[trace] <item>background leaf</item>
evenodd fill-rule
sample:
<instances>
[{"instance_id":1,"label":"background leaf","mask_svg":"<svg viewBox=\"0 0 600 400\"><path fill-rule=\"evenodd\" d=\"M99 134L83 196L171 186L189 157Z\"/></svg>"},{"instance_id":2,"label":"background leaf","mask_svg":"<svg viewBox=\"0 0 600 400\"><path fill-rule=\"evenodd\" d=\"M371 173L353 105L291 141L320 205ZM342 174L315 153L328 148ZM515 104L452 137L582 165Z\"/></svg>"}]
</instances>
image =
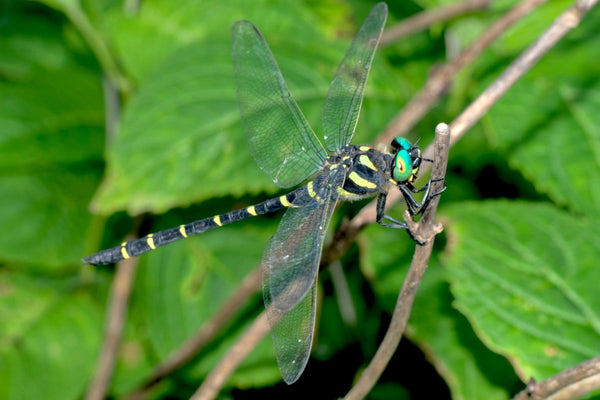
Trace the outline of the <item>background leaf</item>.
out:
<instances>
[{"instance_id":1,"label":"background leaf","mask_svg":"<svg viewBox=\"0 0 600 400\"><path fill-rule=\"evenodd\" d=\"M80 396L91 373L93 364L101 339L103 319L103 311L88 292L79 288L74 278L47 280L42 280L33 276L14 274L10 276L4 274L0 279L0 315L3 321L11 321L10 325L2 324L0 334L3 338L0 347L0 379L11 384L1 386L0 394L3 399L17 399L41 397L48 399L74 399Z\"/></svg>"},{"instance_id":2,"label":"background leaf","mask_svg":"<svg viewBox=\"0 0 600 400\"><path fill-rule=\"evenodd\" d=\"M51 30L44 21L38 25L25 23L18 32L14 24L21 24L19 19L6 26L7 34L2 41L2 47L13 49L17 57L8 71L17 81L0 83L0 172L0 224L6 228L0 234L0 257L7 260L58 267L67 263L78 263L86 245L85 232L89 229L92 219L86 204L93 194L100 179L98 168L101 162L103 119L102 95L99 78L94 71L80 65L61 43L58 29ZM48 238L34 245L34 238L43 234ZM36 37L42 33L49 36Z\"/></svg>"},{"instance_id":3,"label":"background leaf","mask_svg":"<svg viewBox=\"0 0 600 400\"><path fill-rule=\"evenodd\" d=\"M540 380L596 355L600 344L600 307L596 283L600 278L596 260L600 254L600 248L596 242L588 239L598 236L598 224L592 220L574 217L545 204L518 202L491 201L483 203L469 203L444 209L446 215L451 216L450 232L452 245L448 250L447 264L451 277L452 292L456 297L456 305L468 318L479 336L487 345L511 359L522 379L534 378Z\"/></svg>"}]
</instances>

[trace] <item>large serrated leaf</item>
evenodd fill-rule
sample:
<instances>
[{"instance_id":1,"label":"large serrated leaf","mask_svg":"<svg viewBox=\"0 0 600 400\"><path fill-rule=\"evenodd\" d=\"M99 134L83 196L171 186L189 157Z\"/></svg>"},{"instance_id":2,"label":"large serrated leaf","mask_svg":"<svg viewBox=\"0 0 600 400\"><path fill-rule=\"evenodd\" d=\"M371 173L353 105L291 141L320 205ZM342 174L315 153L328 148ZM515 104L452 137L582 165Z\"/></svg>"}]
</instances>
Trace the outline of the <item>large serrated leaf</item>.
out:
<instances>
[{"instance_id":1,"label":"large serrated leaf","mask_svg":"<svg viewBox=\"0 0 600 400\"><path fill-rule=\"evenodd\" d=\"M600 112L600 79L590 87L572 94L568 93L568 89L559 89L566 112L562 115L551 120L531 138L519 147L511 156L511 163L519 167L536 185L539 190L550 195L557 203L566 205L584 214L600 216Z\"/></svg>"},{"instance_id":2,"label":"large serrated leaf","mask_svg":"<svg viewBox=\"0 0 600 400\"><path fill-rule=\"evenodd\" d=\"M59 30L45 25L43 31L48 37L41 42L53 44L47 48L40 46L36 25L25 24L20 35L12 34L3 42L6 46L21 49L34 48L37 52L27 53L15 64L25 66L14 75L23 81L0 83L0 223L4 228L0 234L0 258L7 261L34 263L45 266L61 266L78 263L86 245L84 233L88 230L91 220L86 204L93 194L100 179L100 163L102 148L104 115L100 79L97 72L83 67L67 53L65 46L59 42Z\"/></svg>"},{"instance_id":3,"label":"large serrated leaf","mask_svg":"<svg viewBox=\"0 0 600 400\"><path fill-rule=\"evenodd\" d=\"M119 5L108 16L109 33L126 68L136 79L142 81L173 51L197 41L202 41L209 37L217 37L221 40L229 38L230 28L235 21L242 19L250 20L258 26L271 32L273 37L284 37L292 31L302 32L302 39L319 38L316 21L304 5L295 2L262 0L253 2L251 7L243 0L233 0L218 2L201 2L190 0L174 2L167 0L144 2L134 18L123 14ZM152 51L147 51L147 43L152 43Z\"/></svg>"},{"instance_id":4,"label":"large serrated leaf","mask_svg":"<svg viewBox=\"0 0 600 400\"><path fill-rule=\"evenodd\" d=\"M598 294L600 246L595 238L600 237L600 225L597 219L576 218L549 205L516 201L490 201L483 203L465 203L444 209L444 214L450 216L448 256L446 262L451 275L452 291L456 298L456 305L467 317L480 337L490 348L510 358L522 379L542 379L596 355L600 346L600 300Z\"/></svg>"},{"instance_id":5,"label":"large serrated leaf","mask_svg":"<svg viewBox=\"0 0 600 400\"><path fill-rule=\"evenodd\" d=\"M520 170L535 186L539 191L548 195L556 202L584 214L600 216L600 128L600 115L597 111L600 106L600 69L596 63L590 63L590 59L600 58L600 39L596 37L578 46L560 46L555 49L534 68L531 73L515 85L492 109L486 118L487 132L494 145L503 150L509 158L511 165Z\"/></svg>"}]
</instances>

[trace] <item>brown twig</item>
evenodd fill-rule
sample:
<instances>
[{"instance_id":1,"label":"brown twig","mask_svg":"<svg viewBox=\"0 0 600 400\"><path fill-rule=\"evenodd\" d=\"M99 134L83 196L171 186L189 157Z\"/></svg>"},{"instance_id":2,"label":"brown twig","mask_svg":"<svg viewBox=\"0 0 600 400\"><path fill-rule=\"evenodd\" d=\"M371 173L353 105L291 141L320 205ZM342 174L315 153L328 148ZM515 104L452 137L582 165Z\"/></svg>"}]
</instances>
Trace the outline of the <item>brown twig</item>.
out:
<instances>
[{"instance_id":1,"label":"brown twig","mask_svg":"<svg viewBox=\"0 0 600 400\"><path fill-rule=\"evenodd\" d=\"M97 364L94 378L88 389L86 396L86 400L100 400L105 398L109 384L113 374L117 355L120 346L123 329L125 323L130 295L136 273L138 262L138 258L131 258L117 263L116 272L112 285L112 295L108 309L105 330L104 341Z\"/></svg>"},{"instance_id":2,"label":"brown twig","mask_svg":"<svg viewBox=\"0 0 600 400\"><path fill-rule=\"evenodd\" d=\"M577 0L574 5L570 7L558 16L549 28L540 35L535 42L524 51L520 55L486 90L455 119L451 125L452 136L450 144L453 144L490 109L493 104L519 79L536 64L539 59L549 50L567 33L578 25L585 14L596 4L598 0Z\"/></svg>"},{"instance_id":3,"label":"brown twig","mask_svg":"<svg viewBox=\"0 0 600 400\"><path fill-rule=\"evenodd\" d=\"M127 315L128 303L136 273L138 263L138 259L128 259L117 264L115 276L112 285L112 296L107 310L104 340L96 366L95 374L86 394L86 400L99 400L105 398L114 370L121 341L122 333ZM110 79L103 78L102 82L106 109L105 121L106 127L105 132L107 144L113 139L120 118L121 110L118 91ZM142 217L136 219L134 226L136 230Z\"/></svg>"},{"instance_id":4,"label":"brown twig","mask_svg":"<svg viewBox=\"0 0 600 400\"><path fill-rule=\"evenodd\" d=\"M510 27L547 0L526 0L519 3L500 18L491 26L474 42L457 57L445 65L439 68L428 78L423 87L387 126L382 135L378 136L377 143L389 144L394 137L403 135L415 126L422 118L437 102L446 91L460 71L477 57L496 39Z\"/></svg>"},{"instance_id":5,"label":"brown twig","mask_svg":"<svg viewBox=\"0 0 600 400\"><path fill-rule=\"evenodd\" d=\"M488 8L492 0L467 0L462 2L421 12L411 17L405 19L385 30L380 41L380 47L388 46L402 37L427 28L433 24L451 19L459 15Z\"/></svg>"},{"instance_id":6,"label":"brown twig","mask_svg":"<svg viewBox=\"0 0 600 400\"><path fill-rule=\"evenodd\" d=\"M263 311L223 357L217 365L206 378L205 380L191 398L193 400L206 400L215 398L228 378L242 361L269 332L271 328L267 316L267 312Z\"/></svg>"},{"instance_id":7,"label":"brown twig","mask_svg":"<svg viewBox=\"0 0 600 400\"><path fill-rule=\"evenodd\" d=\"M240 306L246 304L249 298L259 290L261 279L261 272L260 268L255 268L251 273L246 276L242 282L236 289L234 293L210 320L201 326L199 330L169 355L163 362L156 366L152 373L144 382L140 387L126 397L127 400L134 400L144 398L148 390L166 376L185 365L188 362L215 337L240 308Z\"/></svg>"},{"instance_id":8,"label":"brown twig","mask_svg":"<svg viewBox=\"0 0 600 400\"><path fill-rule=\"evenodd\" d=\"M543 381L538 382L531 380L525 389L516 395L512 400L564 400L578 398L596 389L600 388L600 355L559 373Z\"/></svg>"},{"instance_id":9,"label":"brown twig","mask_svg":"<svg viewBox=\"0 0 600 400\"><path fill-rule=\"evenodd\" d=\"M395 351L402 337L418 287L428 264L432 249L435 235L441 231L441 227L434 223L435 212L439 201L439 196L436 196L427 208L420 221L411 227L418 237L427 240L425 245L416 247L409 271L406 277L399 295L388 330L372 361L362 374L359 380L346 395L346 400L362 399L368 394L384 370ZM440 191L443 185L443 179L445 175L448 156L450 133L447 124L440 124L436 127L435 154L432 178L441 180L432 182L432 194ZM408 214L404 217L409 224L414 223Z\"/></svg>"}]
</instances>

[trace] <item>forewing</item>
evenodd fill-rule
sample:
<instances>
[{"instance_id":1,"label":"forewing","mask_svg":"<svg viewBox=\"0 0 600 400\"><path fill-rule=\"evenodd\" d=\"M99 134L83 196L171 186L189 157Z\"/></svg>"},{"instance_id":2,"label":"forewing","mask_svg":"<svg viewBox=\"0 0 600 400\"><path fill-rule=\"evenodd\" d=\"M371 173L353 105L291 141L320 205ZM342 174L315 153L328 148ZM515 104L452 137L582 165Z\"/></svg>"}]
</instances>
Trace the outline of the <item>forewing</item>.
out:
<instances>
[{"instance_id":1,"label":"forewing","mask_svg":"<svg viewBox=\"0 0 600 400\"><path fill-rule=\"evenodd\" d=\"M322 185L314 189L320 200L312 200L299 208L289 208L285 213L276 232L266 246L262 261L264 298L267 308L270 304L280 312L286 312L293 308L306 294L314 282L319 267L324 237L333 211L339 196L336 188L343 185L346 173L344 168L340 167L330 171L326 179L322 180Z\"/></svg>"},{"instance_id":2,"label":"forewing","mask_svg":"<svg viewBox=\"0 0 600 400\"><path fill-rule=\"evenodd\" d=\"M362 102L366 82L376 47L381 35L387 15L387 7L385 3L377 3L363 24L338 69L329 89L322 113L322 123L324 135L324 142L327 149L333 152L350 143L355 130Z\"/></svg>"},{"instance_id":3,"label":"forewing","mask_svg":"<svg viewBox=\"0 0 600 400\"><path fill-rule=\"evenodd\" d=\"M272 339L278 364L284 381L288 384L294 383L301 375L307 363L310 353L312 343L315 320L315 309L317 292L316 285L316 275L315 281L306 295L298 304L286 313L281 313L267 306L267 312L270 323L272 327Z\"/></svg>"},{"instance_id":4,"label":"forewing","mask_svg":"<svg viewBox=\"0 0 600 400\"><path fill-rule=\"evenodd\" d=\"M232 36L232 50L238 101L243 125L252 155L261 169L280 187L292 187L303 181L321 168L328 154L308 123L290 93L273 56L266 42L256 27L247 21L239 21L234 24Z\"/></svg>"}]
</instances>

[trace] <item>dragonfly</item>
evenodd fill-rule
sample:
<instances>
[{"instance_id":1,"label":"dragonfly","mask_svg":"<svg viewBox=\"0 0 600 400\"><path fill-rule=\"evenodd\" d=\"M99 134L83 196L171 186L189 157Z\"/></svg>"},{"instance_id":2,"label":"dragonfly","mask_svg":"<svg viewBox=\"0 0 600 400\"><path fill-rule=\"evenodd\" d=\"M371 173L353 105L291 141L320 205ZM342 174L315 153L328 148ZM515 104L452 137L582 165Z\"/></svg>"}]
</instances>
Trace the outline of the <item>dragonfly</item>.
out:
<instances>
[{"instance_id":1,"label":"dragonfly","mask_svg":"<svg viewBox=\"0 0 600 400\"><path fill-rule=\"evenodd\" d=\"M409 212L413 217L421 214L435 195L429 193L431 178L421 189L414 186L422 160L421 150L401 136L391 142L392 153L383 152L367 145L350 145L357 123L369 70L387 17L386 3L377 3L361 27L340 65L329 88L322 112L322 137L316 135L290 93L273 55L259 30L251 22L243 20L235 23L232 30L232 52L238 101L242 123L251 153L259 167L281 188L290 188L310 180L305 184L288 193L251 206L202 219L148 235L99 252L83 259L86 264L110 264L148 252L166 244L252 217L286 209L276 232L267 243L262 259L263 297L271 327L276 358L284 381L290 385L300 377L309 359L315 322L316 283L324 239L334 208L338 202L377 196L377 222L386 227L410 230L408 225L385 214L386 196L393 187L401 190ZM420 204L412 194L425 192Z\"/></svg>"}]
</instances>

